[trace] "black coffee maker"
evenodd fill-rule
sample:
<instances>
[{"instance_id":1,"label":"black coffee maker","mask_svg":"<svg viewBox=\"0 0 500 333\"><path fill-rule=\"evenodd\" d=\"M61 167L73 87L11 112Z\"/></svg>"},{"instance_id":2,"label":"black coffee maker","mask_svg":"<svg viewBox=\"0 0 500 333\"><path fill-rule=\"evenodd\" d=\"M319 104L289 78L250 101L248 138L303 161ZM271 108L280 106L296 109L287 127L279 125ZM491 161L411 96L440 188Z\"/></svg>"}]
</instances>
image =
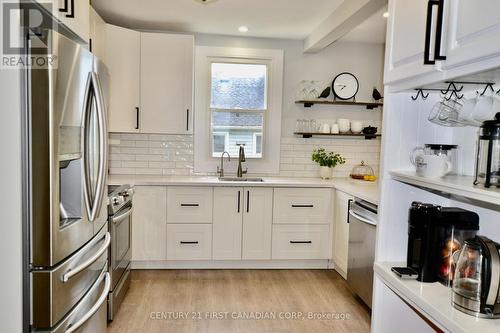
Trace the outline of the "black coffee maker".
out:
<instances>
[{"instance_id":1,"label":"black coffee maker","mask_svg":"<svg viewBox=\"0 0 500 333\"><path fill-rule=\"evenodd\" d=\"M407 266L418 272L418 280L424 282L434 282L439 281L450 287L453 279L455 265L458 260L458 255L465 240L474 237L479 229L479 217L476 213L459 208L445 207L417 202L413 202L409 212L408 248L407 257Z\"/></svg>"}]
</instances>

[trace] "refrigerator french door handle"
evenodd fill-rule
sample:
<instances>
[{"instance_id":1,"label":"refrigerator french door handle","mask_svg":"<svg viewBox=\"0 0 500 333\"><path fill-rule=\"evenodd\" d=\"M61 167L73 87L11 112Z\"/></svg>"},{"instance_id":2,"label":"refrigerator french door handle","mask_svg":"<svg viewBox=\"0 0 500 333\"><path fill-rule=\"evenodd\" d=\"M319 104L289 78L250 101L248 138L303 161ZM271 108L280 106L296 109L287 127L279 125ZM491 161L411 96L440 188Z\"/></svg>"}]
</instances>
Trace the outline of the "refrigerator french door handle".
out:
<instances>
[{"instance_id":1,"label":"refrigerator french door handle","mask_svg":"<svg viewBox=\"0 0 500 333\"><path fill-rule=\"evenodd\" d=\"M111 240L111 236L109 232L107 232L104 239L104 243L101 247L94 255L84 262L78 266L74 268L69 270L65 273L63 274L61 279L63 283L67 283L71 278L87 268L99 259L103 253L107 250L110 244Z\"/></svg>"},{"instance_id":2,"label":"refrigerator french door handle","mask_svg":"<svg viewBox=\"0 0 500 333\"><path fill-rule=\"evenodd\" d=\"M97 73L92 72L91 75L96 101L98 117L99 143L99 169L95 199L92 208L92 212L91 221L94 221L97 217L103 201L105 190L105 180L107 169L107 143L106 120L106 116L105 105L101 85Z\"/></svg>"},{"instance_id":3,"label":"refrigerator french door handle","mask_svg":"<svg viewBox=\"0 0 500 333\"><path fill-rule=\"evenodd\" d=\"M90 100L92 85L92 80L91 73L89 73L85 89L84 102L84 115L83 113L84 125L82 130L83 144L82 154L83 160L83 167L84 197L86 210L89 221L91 222L93 221L92 214L92 205L89 194L89 176L87 160L87 155L86 157L87 149L87 127L86 129L87 123L88 113L91 112L91 106L92 104Z\"/></svg>"},{"instance_id":4,"label":"refrigerator french door handle","mask_svg":"<svg viewBox=\"0 0 500 333\"><path fill-rule=\"evenodd\" d=\"M105 280L105 286L103 291L96 303L92 307L85 315L74 324L69 327L64 333L72 333L76 331L84 324L98 311L101 306L107 299L110 290L111 284L111 280L109 272L105 272L102 277L101 276L96 284L96 287L100 285L103 279Z\"/></svg>"}]
</instances>

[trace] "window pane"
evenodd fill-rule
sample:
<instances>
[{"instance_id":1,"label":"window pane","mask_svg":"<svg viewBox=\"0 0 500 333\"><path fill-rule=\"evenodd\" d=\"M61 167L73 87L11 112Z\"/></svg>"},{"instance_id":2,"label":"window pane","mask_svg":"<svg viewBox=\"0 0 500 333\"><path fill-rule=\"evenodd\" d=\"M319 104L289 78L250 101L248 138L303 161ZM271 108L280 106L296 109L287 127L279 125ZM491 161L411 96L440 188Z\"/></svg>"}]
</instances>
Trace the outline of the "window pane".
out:
<instances>
[{"instance_id":1,"label":"window pane","mask_svg":"<svg viewBox=\"0 0 500 333\"><path fill-rule=\"evenodd\" d=\"M213 152L216 153L221 153L225 151L225 138L226 138L225 134L215 134L214 132L213 139Z\"/></svg>"},{"instance_id":2,"label":"window pane","mask_svg":"<svg viewBox=\"0 0 500 333\"><path fill-rule=\"evenodd\" d=\"M213 63L211 67L211 108L222 109L266 110L267 106L267 65L251 64L217 63Z\"/></svg>"},{"instance_id":3,"label":"window pane","mask_svg":"<svg viewBox=\"0 0 500 333\"><path fill-rule=\"evenodd\" d=\"M256 144L255 151L256 149L256 154L262 154L262 135L256 135Z\"/></svg>"},{"instance_id":4,"label":"window pane","mask_svg":"<svg viewBox=\"0 0 500 333\"><path fill-rule=\"evenodd\" d=\"M233 158L237 158L239 153L239 145L244 145L245 154L247 158L262 158L262 137L264 122L264 116L262 112L234 112L212 111L212 131L214 134L214 142L212 152L212 157L220 157L222 151L216 151L215 136L224 134L228 136L225 148ZM254 134L258 134L259 140L255 141L260 143L260 149L254 149Z\"/></svg>"}]
</instances>

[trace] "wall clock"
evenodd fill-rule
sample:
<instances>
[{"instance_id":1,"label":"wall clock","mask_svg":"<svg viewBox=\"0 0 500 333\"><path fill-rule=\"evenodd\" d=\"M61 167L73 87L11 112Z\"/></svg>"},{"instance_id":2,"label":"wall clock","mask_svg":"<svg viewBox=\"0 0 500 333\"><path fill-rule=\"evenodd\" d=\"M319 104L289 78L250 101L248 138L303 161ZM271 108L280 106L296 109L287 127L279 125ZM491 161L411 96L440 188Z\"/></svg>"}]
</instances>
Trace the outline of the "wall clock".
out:
<instances>
[{"instance_id":1,"label":"wall clock","mask_svg":"<svg viewBox=\"0 0 500 333\"><path fill-rule=\"evenodd\" d=\"M355 97L359 89L359 83L356 77L352 73L344 72L337 75L334 79L332 83L332 90L334 94L335 98L342 100L347 100L351 99L355 100Z\"/></svg>"}]
</instances>

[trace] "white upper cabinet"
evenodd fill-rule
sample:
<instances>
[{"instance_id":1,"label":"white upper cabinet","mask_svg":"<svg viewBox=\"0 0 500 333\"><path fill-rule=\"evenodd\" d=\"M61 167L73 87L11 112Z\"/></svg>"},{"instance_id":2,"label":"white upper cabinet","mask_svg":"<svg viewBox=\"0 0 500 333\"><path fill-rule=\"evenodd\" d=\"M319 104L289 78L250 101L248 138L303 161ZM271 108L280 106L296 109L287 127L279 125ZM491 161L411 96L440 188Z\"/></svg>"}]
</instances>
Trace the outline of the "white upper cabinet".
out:
<instances>
[{"instance_id":1,"label":"white upper cabinet","mask_svg":"<svg viewBox=\"0 0 500 333\"><path fill-rule=\"evenodd\" d=\"M450 68L482 60L494 56L500 56L500 2L497 0L484 0L480 1L462 0L448 1L444 2L449 5L446 61L443 63L443 67Z\"/></svg>"},{"instance_id":2,"label":"white upper cabinet","mask_svg":"<svg viewBox=\"0 0 500 333\"><path fill-rule=\"evenodd\" d=\"M431 64L424 64L426 47L426 31L435 31L435 21L431 20L429 27L427 23L428 0L389 0L389 11L387 35L385 75L384 82L387 84L410 78L427 74L436 71L435 65ZM431 38L427 43L429 47L427 55L434 60L431 54L434 48Z\"/></svg>"},{"instance_id":3,"label":"white upper cabinet","mask_svg":"<svg viewBox=\"0 0 500 333\"><path fill-rule=\"evenodd\" d=\"M140 33L136 31L108 24L105 29L106 33L106 51L105 49L106 58L105 62L108 67L110 78L110 101L108 113L109 119L109 132L139 132L140 122Z\"/></svg>"},{"instance_id":4,"label":"white upper cabinet","mask_svg":"<svg viewBox=\"0 0 500 333\"><path fill-rule=\"evenodd\" d=\"M92 7L90 7L90 26L89 47L90 51L101 60L105 62L106 42L106 23Z\"/></svg>"},{"instance_id":5,"label":"white upper cabinet","mask_svg":"<svg viewBox=\"0 0 500 333\"><path fill-rule=\"evenodd\" d=\"M53 8L54 12L57 13L58 19L66 26L71 30L83 40L88 43L89 39L90 32L89 23L89 8L90 10L89 0L60 0L58 1L54 1L54 6L59 5L59 8Z\"/></svg>"},{"instance_id":6,"label":"white upper cabinet","mask_svg":"<svg viewBox=\"0 0 500 333\"><path fill-rule=\"evenodd\" d=\"M190 134L193 130L193 73L194 51L194 37L189 35L154 33L141 33L141 114L141 132L148 133L177 134Z\"/></svg>"}]
</instances>

